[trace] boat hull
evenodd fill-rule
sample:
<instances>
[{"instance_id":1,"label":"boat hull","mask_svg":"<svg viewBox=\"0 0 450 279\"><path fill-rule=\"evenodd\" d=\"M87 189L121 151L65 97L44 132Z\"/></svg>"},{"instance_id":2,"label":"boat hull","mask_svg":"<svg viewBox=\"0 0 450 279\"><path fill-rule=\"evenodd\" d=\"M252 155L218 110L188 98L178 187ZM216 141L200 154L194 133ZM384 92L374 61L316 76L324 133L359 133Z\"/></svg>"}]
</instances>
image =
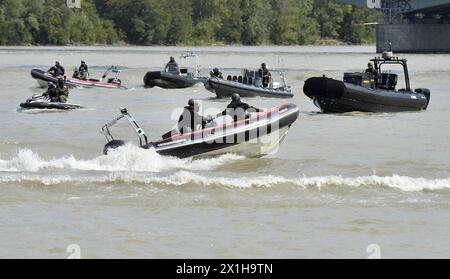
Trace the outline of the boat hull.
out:
<instances>
[{"instance_id":1,"label":"boat hull","mask_svg":"<svg viewBox=\"0 0 450 279\"><path fill-rule=\"evenodd\" d=\"M66 77L65 81L67 86L74 87L78 87L91 88L95 87L99 88L120 89L124 89L124 87L117 83L113 83L103 82L95 80L83 80L74 78ZM65 78L63 77L55 77L49 74L44 71L37 69L33 69L31 72L31 76L38 81L39 85L44 88L47 87L47 83L50 82L56 83L59 78Z\"/></svg>"},{"instance_id":2,"label":"boat hull","mask_svg":"<svg viewBox=\"0 0 450 279\"><path fill-rule=\"evenodd\" d=\"M264 88L242 83L233 81L215 78L210 78L205 85L206 89L216 94L218 98L227 98L236 93L243 97L257 97L284 98L291 98L294 96L289 89L287 90Z\"/></svg>"},{"instance_id":3,"label":"boat hull","mask_svg":"<svg viewBox=\"0 0 450 279\"><path fill-rule=\"evenodd\" d=\"M165 89L177 89L188 88L193 86L199 83L206 83L208 78L201 77L191 78L176 74L158 71L153 72L149 72L145 75L144 79L144 83L146 87L152 88L156 86Z\"/></svg>"},{"instance_id":4,"label":"boat hull","mask_svg":"<svg viewBox=\"0 0 450 279\"><path fill-rule=\"evenodd\" d=\"M193 157L206 157L215 156L228 153L232 153L249 157L259 157L271 154L275 152L287 135L291 126L297 119L299 115L299 108L291 103L277 108L271 109L263 113L259 113L254 115L248 119L229 123L229 124L214 126L197 132L180 135L175 135L171 138L144 146L144 148L152 148L162 155L182 158Z\"/></svg>"},{"instance_id":5,"label":"boat hull","mask_svg":"<svg viewBox=\"0 0 450 279\"><path fill-rule=\"evenodd\" d=\"M425 110L428 106L430 99L430 94L428 89L418 89L414 92L410 91L393 91L369 88L348 83L324 77L309 78L305 83L304 89L304 93L313 100L314 104L325 113L342 113L359 111L362 112L393 112L416 111Z\"/></svg>"},{"instance_id":6,"label":"boat hull","mask_svg":"<svg viewBox=\"0 0 450 279\"><path fill-rule=\"evenodd\" d=\"M27 102L19 104L22 109L49 109L66 110L70 110L84 108L81 106L76 104L66 103L49 102L41 101L29 101Z\"/></svg>"}]
</instances>

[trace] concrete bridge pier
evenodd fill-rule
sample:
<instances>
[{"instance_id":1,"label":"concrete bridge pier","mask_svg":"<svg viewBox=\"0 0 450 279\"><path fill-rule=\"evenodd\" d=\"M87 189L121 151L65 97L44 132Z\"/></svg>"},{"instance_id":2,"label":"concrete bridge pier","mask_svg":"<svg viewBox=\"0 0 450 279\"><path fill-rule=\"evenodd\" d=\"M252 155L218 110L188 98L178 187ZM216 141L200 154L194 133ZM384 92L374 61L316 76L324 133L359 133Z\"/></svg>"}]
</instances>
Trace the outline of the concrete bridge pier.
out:
<instances>
[{"instance_id":1,"label":"concrete bridge pier","mask_svg":"<svg viewBox=\"0 0 450 279\"><path fill-rule=\"evenodd\" d=\"M443 24L439 23L431 24L423 24L419 23L417 24L384 24L378 25L376 29L377 39L377 52L381 52L389 50L389 42L392 43L394 51L407 53L416 52L424 53L441 52L450 53L450 24Z\"/></svg>"}]
</instances>

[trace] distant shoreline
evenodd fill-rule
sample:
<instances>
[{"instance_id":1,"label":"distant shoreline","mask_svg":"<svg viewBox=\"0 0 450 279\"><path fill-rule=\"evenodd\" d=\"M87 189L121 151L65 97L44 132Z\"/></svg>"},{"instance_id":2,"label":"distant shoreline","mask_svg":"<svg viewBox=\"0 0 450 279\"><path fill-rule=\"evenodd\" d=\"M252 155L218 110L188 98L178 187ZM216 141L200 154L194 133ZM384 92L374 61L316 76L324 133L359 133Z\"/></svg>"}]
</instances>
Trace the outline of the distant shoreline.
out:
<instances>
[{"instance_id":1,"label":"distant shoreline","mask_svg":"<svg viewBox=\"0 0 450 279\"><path fill-rule=\"evenodd\" d=\"M323 40L318 43L314 44L296 45L284 45L264 44L260 45L224 44L215 44L193 45L144 45L122 44L91 44L87 45L81 44L54 45L32 45L34 44L26 45L0 45L0 48L29 48L33 47L52 48L64 48L71 47L75 48L92 47L124 48L131 48L135 47L140 48L155 48L159 47L180 48L197 48L212 47L210 48L219 47L241 47L245 48L250 47L275 47L280 48L287 47L315 47L319 46L334 47L344 46L348 47L357 46L374 46L376 43L364 44L349 44L342 42L337 42L333 40Z\"/></svg>"}]
</instances>

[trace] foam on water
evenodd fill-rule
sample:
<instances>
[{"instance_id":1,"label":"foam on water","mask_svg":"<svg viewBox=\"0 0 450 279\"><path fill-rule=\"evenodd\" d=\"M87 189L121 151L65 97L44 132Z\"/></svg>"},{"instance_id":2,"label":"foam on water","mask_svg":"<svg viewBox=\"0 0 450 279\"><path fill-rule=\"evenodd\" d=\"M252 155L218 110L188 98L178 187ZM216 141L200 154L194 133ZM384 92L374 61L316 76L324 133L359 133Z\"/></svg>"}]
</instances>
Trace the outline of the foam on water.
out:
<instances>
[{"instance_id":1,"label":"foam on water","mask_svg":"<svg viewBox=\"0 0 450 279\"><path fill-rule=\"evenodd\" d=\"M370 176L353 177L331 176L306 178L308 177L290 179L278 176L245 177L237 178L206 176L183 170L167 176L159 176L153 173L152 174L129 172L116 172L106 175L82 177L67 175L49 175L9 174L0 176L0 184L23 183L43 184L47 186L67 184L80 184L84 185L88 183L105 184L114 184L123 183L133 185L139 184L157 186L177 186L219 187L242 188L246 189L253 188L273 188L285 186L301 187L305 189L313 187L318 189L325 190L330 187L335 187L360 188L364 187L389 188L396 189L407 192L432 191L450 189L450 178L440 179L435 179L415 178L396 175L383 177L374 175Z\"/></svg>"},{"instance_id":2,"label":"foam on water","mask_svg":"<svg viewBox=\"0 0 450 279\"><path fill-rule=\"evenodd\" d=\"M244 157L231 154L224 155L216 158L198 160L186 159L181 159L169 157L164 157L158 154L153 150L145 150L132 145L127 145L110 152L108 156L101 156L88 160L81 160L71 156L46 160L42 159L39 155L28 149L23 149L19 151L17 155L7 160L0 159L0 171L5 172L37 172L44 169L60 169L92 171L100 171L119 172L123 171L142 172L160 172L170 170L211 170L227 162L244 159Z\"/></svg>"}]
</instances>

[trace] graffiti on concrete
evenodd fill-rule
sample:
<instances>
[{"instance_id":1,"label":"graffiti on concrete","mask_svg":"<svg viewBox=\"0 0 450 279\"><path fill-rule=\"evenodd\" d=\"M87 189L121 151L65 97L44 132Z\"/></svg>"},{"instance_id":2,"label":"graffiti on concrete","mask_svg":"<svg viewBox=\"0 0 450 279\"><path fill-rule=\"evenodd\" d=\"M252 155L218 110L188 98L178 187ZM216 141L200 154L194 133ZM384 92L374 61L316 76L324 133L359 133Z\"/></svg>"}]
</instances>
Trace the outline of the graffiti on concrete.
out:
<instances>
[{"instance_id":1,"label":"graffiti on concrete","mask_svg":"<svg viewBox=\"0 0 450 279\"><path fill-rule=\"evenodd\" d=\"M381 0L367 0L367 7L371 9L380 9L381 7Z\"/></svg>"},{"instance_id":2,"label":"graffiti on concrete","mask_svg":"<svg viewBox=\"0 0 450 279\"><path fill-rule=\"evenodd\" d=\"M386 9L398 11L400 13L408 12L409 11L413 10L413 8L410 2L410 0L383 0L385 1L380 1L381 3L381 9Z\"/></svg>"},{"instance_id":3,"label":"graffiti on concrete","mask_svg":"<svg viewBox=\"0 0 450 279\"><path fill-rule=\"evenodd\" d=\"M413 10L413 7L411 3L411 0L367 0L368 5L369 7L369 1L372 6L376 6L374 8L381 10L384 14L385 16L385 20L391 22L397 18L402 14Z\"/></svg>"}]
</instances>

